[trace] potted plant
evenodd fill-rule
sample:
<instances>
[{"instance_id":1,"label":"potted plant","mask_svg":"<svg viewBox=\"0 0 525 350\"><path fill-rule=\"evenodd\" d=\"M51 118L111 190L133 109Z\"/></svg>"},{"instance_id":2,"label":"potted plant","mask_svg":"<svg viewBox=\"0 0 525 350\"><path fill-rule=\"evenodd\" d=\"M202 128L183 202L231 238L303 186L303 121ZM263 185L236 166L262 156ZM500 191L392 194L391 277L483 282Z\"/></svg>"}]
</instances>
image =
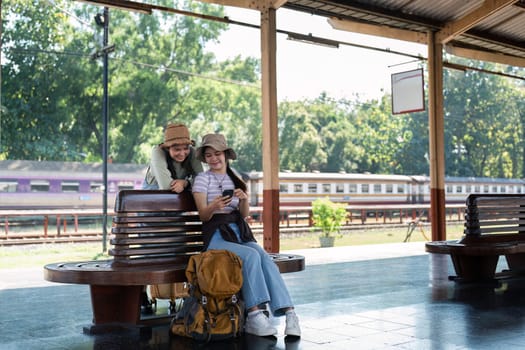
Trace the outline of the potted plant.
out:
<instances>
[{"instance_id":1,"label":"potted plant","mask_svg":"<svg viewBox=\"0 0 525 350\"><path fill-rule=\"evenodd\" d=\"M340 233L341 226L344 224L347 217L347 212L344 204L340 203L335 203L326 198L317 198L312 204L313 226L318 228L322 231L319 237L321 247L333 247L335 239Z\"/></svg>"}]
</instances>

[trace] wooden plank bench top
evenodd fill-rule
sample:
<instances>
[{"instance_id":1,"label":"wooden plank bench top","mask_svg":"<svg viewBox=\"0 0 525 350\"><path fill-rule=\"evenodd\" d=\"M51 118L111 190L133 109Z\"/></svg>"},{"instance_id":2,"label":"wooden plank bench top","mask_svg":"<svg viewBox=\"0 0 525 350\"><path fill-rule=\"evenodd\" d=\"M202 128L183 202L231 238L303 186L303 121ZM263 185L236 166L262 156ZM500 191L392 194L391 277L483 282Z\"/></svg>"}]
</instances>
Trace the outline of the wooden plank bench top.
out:
<instances>
[{"instance_id":1,"label":"wooden plank bench top","mask_svg":"<svg viewBox=\"0 0 525 350\"><path fill-rule=\"evenodd\" d=\"M191 193L176 194L168 191L134 190L124 190L119 192L115 204L115 212L111 234L109 254L113 259L46 264L44 268L44 278L49 281L62 283L85 284L90 286L93 311L93 326L83 329L87 333L97 333L115 329L119 325L126 327L170 321L168 315L161 320L149 318L141 319L140 310L140 295L145 285L184 282L187 263L191 255L201 252L204 246L203 242L202 227ZM281 273L294 272L304 270L305 266L304 257L299 255L270 253Z\"/></svg>"},{"instance_id":2,"label":"wooden plank bench top","mask_svg":"<svg viewBox=\"0 0 525 350\"><path fill-rule=\"evenodd\" d=\"M460 240L426 242L425 248L427 252L437 254L450 254L457 275L454 279L460 281L474 281L491 280L495 278L521 274L525 272L525 195L515 194L470 194L466 201L464 234ZM500 256L505 256L510 270L496 274L497 264Z\"/></svg>"},{"instance_id":3,"label":"wooden plank bench top","mask_svg":"<svg viewBox=\"0 0 525 350\"><path fill-rule=\"evenodd\" d=\"M44 276L46 280L54 282L77 284L114 285L142 285L178 282L185 280L185 273L186 263L182 263L170 265L153 265L135 266L131 269L126 267L115 267L112 260L97 260L93 261L87 261L55 263L45 265ZM279 253L269 253L273 260L277 265L281 273L297 272L304 270L304 256ZM112 274L108 279L108 273Z\"/></svg>"}]
</instances>

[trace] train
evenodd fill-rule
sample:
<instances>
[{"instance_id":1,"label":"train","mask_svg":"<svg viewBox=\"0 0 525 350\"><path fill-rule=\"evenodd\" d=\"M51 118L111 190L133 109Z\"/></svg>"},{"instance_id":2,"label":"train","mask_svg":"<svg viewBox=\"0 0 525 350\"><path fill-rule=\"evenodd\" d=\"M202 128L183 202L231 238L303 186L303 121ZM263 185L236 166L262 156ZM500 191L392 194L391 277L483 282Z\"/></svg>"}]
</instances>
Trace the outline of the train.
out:
<instances>
[{"instance_id":1,"label":"train","mask_svg":"<svg viewBox=\"0 0 525 350\"><path fill-rule=\"evenodd\" d=\"M305 172L279 172L279 200L282 205L309 205L314 200L320 197L328 197L331 201L357 205L425 204L430 202L430 177L422 175L399 175L361 174L341 172L339 173ZM445 194L447 203L464 203L469 193L513 193L517 194L525 193L525 181L521 179L487 178L476 177L445 177ZM262 205L263 191L263 172L251 172L248 177L251 205Z\"/></svg>"},{"instance_id":2,"label":"train","mask_svg":"<svg viewBox=\"0 0 525 350\"><path fill-rule=\"evenodd\" d=\"M82 209L102 207L103 195L102 164L98 163L5 160L0 162L0 209ZM279 200L282 206L310 206L312 201L321 197L328 197L331 201L357 205L423 204L430 202L430 178L424 175L405 175L354 173L292 172L284 171L279 173ZM445 177L446 203L464 203L468 193L525 193L525 181L521 179L488 178L476 177ZM113 205L117 192L124 189L141 189L147 166L139 164L122 164L108 163L107 199L109 208ZM239 172L248 185L251 206L263 206L263 172L252 172Z\"/></svg>"},{"instance_id":3,"label":"train","mask_svg":"<svg viewBox=\"0 0 525 350\"><path fill-rule=\"evenodd\" d=\"M103 176L103 165L99 163L11 160L0 161L0 209L93 209L102 208L104 187ZM108 207L112 206L119 191L126 189L141 189L146 170L145 165L129 164L118 164L108 163L107 168L107 199Z\"/></svg>"}]
</instances>

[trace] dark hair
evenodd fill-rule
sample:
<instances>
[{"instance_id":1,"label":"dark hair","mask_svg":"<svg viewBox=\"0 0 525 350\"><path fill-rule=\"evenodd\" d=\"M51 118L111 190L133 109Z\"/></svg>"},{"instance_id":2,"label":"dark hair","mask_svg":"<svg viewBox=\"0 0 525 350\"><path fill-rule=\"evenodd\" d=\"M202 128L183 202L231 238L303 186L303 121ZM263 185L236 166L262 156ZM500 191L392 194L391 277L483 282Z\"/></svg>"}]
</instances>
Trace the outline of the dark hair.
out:
<instances>
[{"instance_id":1,"label":"dark hair","mask_svg":"<svg viewBox=\"0 0 525 350\"><path fill-rule=\"evenodd\" d=\"M168 170L170 171L171 177L172 179L176 179L177 177L175 169L173 165L171 155L170 157L169 149L165 148L160 148L164 151L166 159ZM188 174L192 173L191 157L194 152L194 149L190 146L189 145L190 151L190 152L186 158L185 158L181 164L181 167L185 169Z\"/></svg>"},{"instance_id":2,"label":"dark hair","mask_svg":"<svg viewBox=\"0 0 525 350\"><path fill-rule=\"evenodd\" d=\"M239 188L245 192L247 192L247 186L245 182L232 170L229 164L229 162L227 162L227 167L226 172L228 175L232 180L235 186L235 188Z\"/></svg>"}]
</instances>

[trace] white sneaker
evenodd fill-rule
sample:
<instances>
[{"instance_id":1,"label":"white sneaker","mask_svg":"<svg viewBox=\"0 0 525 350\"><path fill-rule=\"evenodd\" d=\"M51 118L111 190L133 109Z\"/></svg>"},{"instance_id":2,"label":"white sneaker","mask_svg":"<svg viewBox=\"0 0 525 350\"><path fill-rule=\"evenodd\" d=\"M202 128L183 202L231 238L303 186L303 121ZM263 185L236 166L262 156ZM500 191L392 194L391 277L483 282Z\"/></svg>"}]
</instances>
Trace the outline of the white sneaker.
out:
<instances>
[{"instance_id":1,"label":"white sneaker","mask_svg":"<svg viewBox=\"0 0 525 350\"><path fill-rule=\"evenodd\" d=\"M246 320L244 329L246 333L252 334L258 336L269 336L277 334L277 329L273 327L268 317L261 311L256 311L248 314L248 316Z\"/></svg>"},{"instance_id":2,"label":"white sneaker","mask_svg":"<svg viewBox=\"0 0 525 350\"><path fill-rule=\"evenodd\" d=\"M286 323L285 332L284 330L285 335L300 337L301 336L301 332L299 324L299 320L298 317L294 311L287 311L286 314Z\"/></svg>"}]
</instances>

